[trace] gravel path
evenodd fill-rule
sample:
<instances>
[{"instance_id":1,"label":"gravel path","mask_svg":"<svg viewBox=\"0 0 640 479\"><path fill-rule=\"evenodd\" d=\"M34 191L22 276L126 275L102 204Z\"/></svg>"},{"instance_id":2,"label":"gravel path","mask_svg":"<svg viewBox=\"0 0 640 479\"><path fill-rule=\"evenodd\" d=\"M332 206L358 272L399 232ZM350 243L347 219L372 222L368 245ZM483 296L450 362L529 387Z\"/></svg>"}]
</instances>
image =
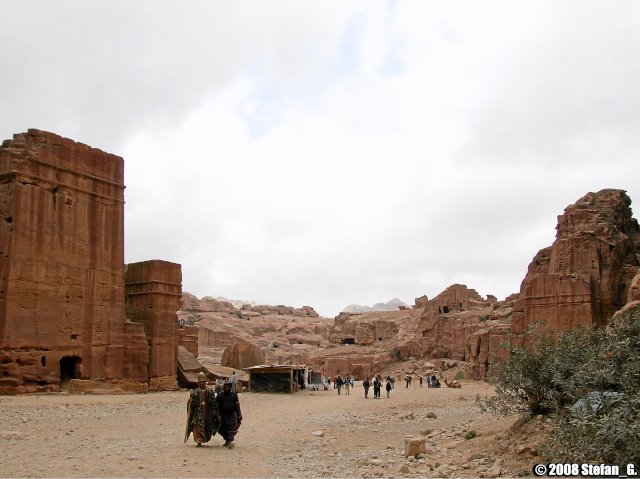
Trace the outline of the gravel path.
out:
<instances>
[{"instance_id":1,"label":"gravel path","mask_svg":"<svg viewBox=\"0 0 640 479\"><path fill-rule=\"evenodd\" d=\"M204 448L196 448L192 440L183 444L188 391L109 396L56 394L46 395L0 396L0 450L0 475L4 477L325 477L350 477L479 476L496 464L496 455L491 443L495 435L508 428L513 421L480 414L474 403L475 395L491 394L490 388L484 383L469 382L461 389L396 388L391 399L364 399L361 387L356 387L350 396L338 396L336 391L303 391L292 395L243 393L240 397L244 420L232 451L222 447L223 439L217 435ZM424 457L404 458L404 436L421 434L427 436L427 453ZM462 436L472 429L479 437L467 441ZM436 415L436 419L427 417L430 412Z\"/></svg>"}]
</instances>

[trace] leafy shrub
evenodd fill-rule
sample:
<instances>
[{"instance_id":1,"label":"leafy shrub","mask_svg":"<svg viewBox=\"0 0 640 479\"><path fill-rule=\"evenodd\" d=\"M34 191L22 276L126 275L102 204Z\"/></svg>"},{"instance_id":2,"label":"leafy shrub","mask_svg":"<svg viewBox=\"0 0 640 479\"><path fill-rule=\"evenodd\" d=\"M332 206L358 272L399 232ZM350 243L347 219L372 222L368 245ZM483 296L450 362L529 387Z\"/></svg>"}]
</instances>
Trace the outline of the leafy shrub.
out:
<instances>
[{"instance_id":1,"label":"leafy shrub","mask_svg":"<svg viewBox=\"0 0 640 479\"><path fill-rule=\"evenodd\" d=\"M463 380L465 379L465 375L464 371L461 370L457 372L454 377L455 380Z\"/></svg>"},{"instance_id":2,"label":"leafy shrub","mask_svg":"<svg viewBox=\"0 0 640 479\"><path fill-rule=\"evenodd\" d=\"M551 446L555 456L561 460L568 458L577 461L596 461L604 463L619 464L630 462L640 463L640 307L614 322L602 335L602 341L592 355L588 364L584 364L580 370L582 407L578 404L563 408L555 414L556 427Z\"/></svg>"},{"instance_id":3,"label":"leafy shrub","mask_svg":"<svg viewBox=\"0 0 640 479\"><path fill-rule=\"evenodd\" d=\"M466 432L465 431L464 437L467 441L468 440L475 438L477 436L477 432L475 430L471 430Z\"/></svg>"},{"instance_id":4,"label":"leafy shrub","mask_svg":"<svg viewBox=\"0 0 640 479\"><path fill-rule=\"evenodd\" d=\"M621 465L627 462L640 463L640 308L636 308L611 324L607 329L579 328L569 331L553 339L552 334L536 331L537 337L529 348L512 348L510 357L505 361L492 365L488 380L495 385L496 396L475 400L482 410L505 415L517 412L528 417L537 414L549 415L554 425L550 444L544 453L549 461L598 462Z\"/></svg>"},{"instance_id":5,"label":"leafy shrub","mask_svg":"<svg viewBox=\"0 0 640 479\"><path fill-rule=\"evenodd\" d=\"M507 361L498 361L492 364L488 381L496 387L496 396L477 401L482 410L504 415L516 413L531 415L549 414L558 410L564 405L573 403L577 398L575 394L581 380L576 375L577 371L576 366L585 364L594 350L594 346L598 344L603 331L583 327L569 331L555 340L552 332L543 331L544 323L540 322L533 325L529 333L536 338L530 347L513 347Z\"/></svg>"}]
</instances>

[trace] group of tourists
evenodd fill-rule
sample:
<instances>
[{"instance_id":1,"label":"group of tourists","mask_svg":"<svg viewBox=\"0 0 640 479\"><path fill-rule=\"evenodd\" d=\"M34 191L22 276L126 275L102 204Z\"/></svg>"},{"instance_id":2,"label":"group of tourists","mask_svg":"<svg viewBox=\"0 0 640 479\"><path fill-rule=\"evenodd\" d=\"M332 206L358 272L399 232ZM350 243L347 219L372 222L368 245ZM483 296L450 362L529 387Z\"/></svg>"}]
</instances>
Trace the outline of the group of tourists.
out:
<instances>
[{"instance_id":1,"label":"group of tourists","mask_svg":"<svg viewBox=\"0 0 640 479\"><path fill-rule=\"evenodd\" d=\"M364 394L365 398L369 398L369 391L373 387L373 398L377 399L381 397L381 391L384 386L387 394L387 398L390 398L395 386L395 381L393 377L388 376L383 380L382 375L376 373L371 380L368 375L363 381ZM438 378L435 373L429 373L424 377L419 375L418 377L421 388L425 380L428 388L438 388L441 386ZM338 375L334 380L334 388L338 388L338 394L340 394L341 384L346 386L348 384L353 388L353 379L350 375L344 380ZM412 381L412 376L408 374L404 377L405 383L405 388L410 388ZM346 394L349 394L349 390L346 388Z\"/></svg>"},{"instance_id":2,"label":"group of tourists","mask_svg":"<svg viewBox=\"0 0 640 479\"><path fill-rule=\"evenodd\" d=\"M383 382L381 375L374 375L373 381L371 381L368 375L363 382L365 398L368 398L370 388L373 387L374 399L379 399L381 395L381 391ZM387 376L386 379L385 389L387 394L387 398L391 398L391 392L394 388L395 382L391 376Z\"/></svg>"},{"instance_id":3,"label":"group of tourists","mask_svg":"<svg viewBox=\"0 0 640 479\"><path fill-rule=\"evenodd\" d=\"M428 374L426 377L426 381L428 389L429 388L437 388L441 387L440 381L439 380L435 374L431 375Z\"/></svg>"},{"instance_id":4,"label":"group of tourists","mask_svg":"<svg viewBox=\"0 0 640 479\"><path fill-rule=\"evenodd\" d=\"M239 399L237 392L237 376L234 372L231 378L225 381L222 386L222 391L217 393L207 385L207 379L204 373L200 372L198 376L198 387L191 390L187 406L187 423L185 437L185 443L191 433L198 447L207 442L218 432L225 440L224 446L230 449L234 446L233 442L242 421L242 416Z\"/></svg>"},{"instance_id":5,"label":"group of tourists","mask_svg":"<svg viewBox=\"0 0 640 479\"><path fill-rule=\"evenodd\" d=\"M350 395L350 390L354 385L354 380L352 376L348 376L344 378L340 375L333 377L334 389L337 389L338 395L342 395L341 394L343 387L345 391L345 395Z\"/></svg>"},{"instance_id":6,"label":"group of tourists","mask_svg":"<svg viewBox=\"0 0 640 479\"><path fill-rule=\"evenodd\" d=\"M436 388L440 387L440 382L435 373L427 373L426 377L419 375L418 376L419 383L419 387L423 387L423 382L426 382L427 388ZM412 382L412 377L409 373L405 377L406 386L404 387L409 388Z\"/></svg>"}]
</instances>

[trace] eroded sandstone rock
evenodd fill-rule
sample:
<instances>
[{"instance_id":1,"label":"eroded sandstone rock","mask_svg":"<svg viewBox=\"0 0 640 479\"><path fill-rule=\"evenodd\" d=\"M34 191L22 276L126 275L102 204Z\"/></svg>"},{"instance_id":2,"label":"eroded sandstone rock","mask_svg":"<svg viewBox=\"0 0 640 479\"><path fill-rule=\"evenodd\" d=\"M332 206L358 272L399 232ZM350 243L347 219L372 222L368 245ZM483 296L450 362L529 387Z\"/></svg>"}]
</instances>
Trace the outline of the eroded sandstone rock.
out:
<instances>
[{"instance_id":1,"label":"eroded sandstone rock","mask_svg":"<svg viewBox=\"0 0 640 479\"><path fill-rule=\"evenodd\" d=\"M48 132L31 130L3 142L0 148L0 311L0 347L3 357L0 363L0 392L24 392L56 390L72 378L126 379L145 386L148 378L148 349L143 324L126 322L125 313L123 236L124 222L124 166L122 158Z\"/></svg>"},{"instance_id":2,"label":"eroded sandstone rock","mask_svg":"<svg viewBox=\"0 0 640 479\"><path fill-rule=\"evenodd\" d=\"M182 274L180 265L166 261L155 260L128 264L126 270L125 278L126 308L127 316L131 321L143 324L149 347L149 358L148 369L150 390L164 390L177 388L177 378L176 374L178 339L178 324L176 312L180 308Z\"/></svg>"},{"instance_id":3,"label":"eroded sandstone rock","mask_svg":"<svg viewBox=\"0 0 640 479\"><path fill-rule=\"evenodd\" d=\"M246 341L238 340L232 345L228 347L224 350L221 362L222 366L230 367L236 369L242 369L253 366L266 364L266 355L264 350Z\"/></svg>"},{"instance_id":4,"label":"eroded sandstone rock","mask_svg":"<svg viewBox=\"0 0 640 479\"><path fill-rule=\"evenodd\" d=\"M125 316L124 214L124 164L122 158L48 132L29 130L3 142L0 148L0 314L0 392L13 393L57 390L75 380L89 381L97 389L145 392L151 377L154 389L166 387L164 372L174 370L169 383L175 384L175 308L172 320L161 326L157 319L130 321ZM157 298L152 304L169 315L164 299ZM156 288L157 283L143 282L145 286L137 293L146 294L146 287ZM150 366L161 375L149 374Z\"/></svg>"},{"instance_id":5,"label":"eroded sandstone rock","mask_svg":"<svg viewBox=\"0 0 640 479\"><path fill-rule=\"evenodd\" d=\"M415 457L421 454L426 454L426 438L419 436L405 436L405 445L404 454L407 458L411 456Z\"/></svg>"},{"instance_id":6,"label":"eroded sandstone rock","mask_svg":"<svg viewBox=\"0 0 640 479\"><path fill-rule=\"evenodd\" d=\"M633 279L629 288L627 296L627 303L635 301L640 301L640 273L638 273Z\"/></svg>"},{"instance_id":7,"label":"eroded sandstone rock","mask_svg":"<svg viewBox=\"0 0 640 479\"><path fill-rule=\"evenodd\" d=\"M545 328L558 331L568 330L580 324L602 326L625 304L634 277L639 270L640 227L632 215L630 199L623 190L607 189L594 193L589 193L572 205L568 206L558 220L556 239L551 247L543 249L536 255L522 284L519 299L515 302L512 326L512 333L524 335L535 322L544 320Z\"/></svg>"},{"instance_id":8,"label":"eroded sandstone rock","mask_svg":"<svg viewBox=\"0 0 640 479\"><path fill-rule=\"evenodd\" d=\"M218 364L225 362L251 365L262 364L306 364L309 353L327 345L331 320L319 317L313 309L307 306L300 308L285 306L271 306L243 304L238 310L231 303L223 304L219 301L214 302L209 296L201 300L188 293L183 293L182 307L177 316L186 324L192 324L198 331L199 358L208 363ZM240 359L245 353L236 348L237 343L240 349L245 348L244 343L249 344L257 351L262 351L266 358L258 358L251 354L252 359Z\"/></svg>"},{"instance_id":9,"label":"eroded sandstone rock","mask_svg":"<svg viewBox=\"0 0 640 479\"><path fill-rule=\"evenodd\" d=\"M475 290L469 289L464 285L456 284L451 286L438 295L425 306L420 319L421 345L426 356L434 358L449 358L457 360L472 361L476 359L482 361L486 360L489 353L488 334L496 325L496 308L508 308L509 304L496 303L493 299L484 301ZM481 330L486 331L487 337L477 336ZM470 340L475 344L469 345Z\"/></svg>"}]
</instances>

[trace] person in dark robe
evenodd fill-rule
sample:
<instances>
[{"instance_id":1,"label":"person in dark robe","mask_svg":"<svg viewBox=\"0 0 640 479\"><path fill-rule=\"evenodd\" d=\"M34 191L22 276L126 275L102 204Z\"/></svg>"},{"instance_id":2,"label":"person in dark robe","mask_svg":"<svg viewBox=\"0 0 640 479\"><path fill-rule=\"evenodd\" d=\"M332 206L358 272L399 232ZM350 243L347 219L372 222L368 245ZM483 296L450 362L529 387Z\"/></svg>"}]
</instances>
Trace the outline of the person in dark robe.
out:
<instances>
[{"instance_id":1,"label":"person in dark robe","mask_svg":"<svg viewBox=\"0 0 640 479\"><path fill-rule=\"evenodd\" d=\"M369 389L371 385L370 381L368 375L363 383L365 398L368 398Z\"/></svg>"},{"instance_id":2,"label":"person in dark robe","mask_svg":"<svg viewBox=\"0 0 640 479\"><path fill-rule=\"evenodd\" d=\"M375 398L380 398L381 383L378 377L376 376L373 381L374 397Z\"/></svg>"},{"instance_id":3,"label":"person in dark robe","mask_svg":"<svg viewBox=\"0 0 640 479\"><path fill-rule=\"evenodd\" d=\"M238 394L232 391L232 384L228 381L224 383L222 393L218 394L215 400L218 413L220 420L220 426L218 432L225 440L224 447L233 448L233 442L238 429L242 420L242 416Z\"/></svg>"},{"instance_id":4,"label":"person in dark robe","mask_svg":"<svg viewBox=\"0 0 640 479\"><path fill-rule=\"evenodd\" d=\"M198 447L207 442L215 435L218 429L218 416L215 399L215 392L207 386L205 373L201 372L198 376L198 387L190 391L190 395L187 406L188 417L185 438L185 443L191 433Z\"/></svg>"}]
</instances>

